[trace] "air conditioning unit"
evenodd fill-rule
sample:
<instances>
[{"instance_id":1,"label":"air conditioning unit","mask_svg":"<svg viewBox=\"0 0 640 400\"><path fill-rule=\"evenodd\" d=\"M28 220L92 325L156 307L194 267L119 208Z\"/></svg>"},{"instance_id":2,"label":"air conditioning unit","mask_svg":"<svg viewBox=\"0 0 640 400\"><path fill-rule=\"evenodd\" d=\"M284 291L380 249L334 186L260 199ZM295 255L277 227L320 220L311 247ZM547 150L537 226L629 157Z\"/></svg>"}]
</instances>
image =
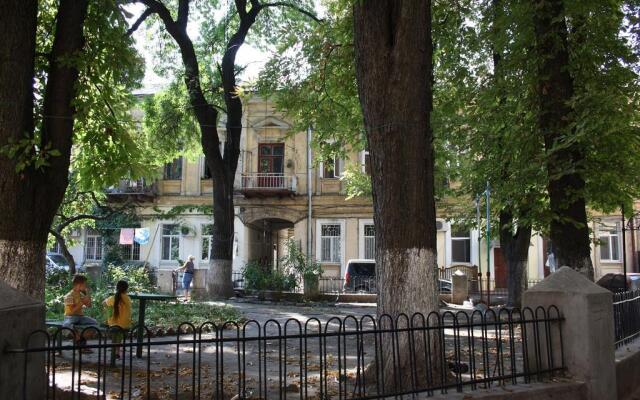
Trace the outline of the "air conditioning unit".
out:
<instances>
[{"instance_id":1,"label":"air conditioning unit","mask_svg":"<svg viewBox=\"0 0 640 400\"><path fill-rule=\"evenodd\" d=\"M436 220L436 227L437 231L445 231L446 229L446 224L444 221L440 220Z\"/></svg>"}]
</instances>

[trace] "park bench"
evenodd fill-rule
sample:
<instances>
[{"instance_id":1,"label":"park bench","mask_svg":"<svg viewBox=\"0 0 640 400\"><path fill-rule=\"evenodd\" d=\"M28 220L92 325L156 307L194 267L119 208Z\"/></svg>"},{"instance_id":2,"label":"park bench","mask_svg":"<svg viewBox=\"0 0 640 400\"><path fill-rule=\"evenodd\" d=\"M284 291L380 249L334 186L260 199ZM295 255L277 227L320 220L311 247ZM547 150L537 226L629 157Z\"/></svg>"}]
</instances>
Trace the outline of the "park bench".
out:
<instances>
[{"instance_id":1,"label":"park bench","mask_svg":"<svg viewBox=\"0 0 640 400\"><path fill-rule=\"evenodd\" d=\"M94 325L74 324L72 329L81 331L88 328L94 328L102 334L106 335L110 335L110 330L108 326L102 325ZM64 320L58 320L48 319L44 322L47 328L56 328L59 330L63 328ZM115 361L116 347L112 347L111 350L110 365L115 367ZM56 346L61 348L62 344L62 333L56 335Z\"/></svg>"}]
</instances>

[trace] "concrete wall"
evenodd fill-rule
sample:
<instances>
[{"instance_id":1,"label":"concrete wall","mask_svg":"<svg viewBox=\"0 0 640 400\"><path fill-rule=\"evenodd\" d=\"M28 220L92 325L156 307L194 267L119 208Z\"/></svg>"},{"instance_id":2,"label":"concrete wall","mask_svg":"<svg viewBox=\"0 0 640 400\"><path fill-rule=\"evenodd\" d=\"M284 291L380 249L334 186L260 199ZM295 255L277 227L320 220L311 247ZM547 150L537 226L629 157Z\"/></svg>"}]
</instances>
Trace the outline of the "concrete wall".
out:
<instances>
[{"instance_id":1,"label":"concrete wall","mask_svg":"<svg viewBox=\"0 0 640 400\"><path fill-rule=\"evenodd\" d=\"M623 400L631 400L640 398L640 366L640 341L637 340L635 343L623 346L616 351L616 375L618 399Z\"/></svg>"},{"instance_id":2,"label":"concrete wall","mask_svg":"<svg viewBox=\"0 0 640 400\"><path fill-rule=\"evenodd\" d=\"M45 354L29 354L3 353L6 348L23 348L28 345L36 347L44 346L45 342L43 335L34 336L28 344L27 339L32 332L44 329L45 309L43 304L10 287L0 281L0 320L2 324L0 331L0 399L14 399L23 398L33 400L45 398L46 377L45 372ZM23 376L23 368L26 357L27 363L26 367L27 377ZM24 396L23 386L27 392Z\"/></svg>"}]
</instances>

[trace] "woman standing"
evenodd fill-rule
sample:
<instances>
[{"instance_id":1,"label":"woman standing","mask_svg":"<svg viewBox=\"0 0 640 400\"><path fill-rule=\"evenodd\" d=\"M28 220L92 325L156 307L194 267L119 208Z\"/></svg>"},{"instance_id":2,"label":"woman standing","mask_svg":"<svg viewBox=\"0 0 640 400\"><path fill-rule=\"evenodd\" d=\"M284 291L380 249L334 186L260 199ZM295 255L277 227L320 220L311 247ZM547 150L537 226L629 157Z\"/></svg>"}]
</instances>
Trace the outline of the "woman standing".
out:
<instances>
[{"instance_id":1,"label":"woman standing","mask_svg":"<svg viewBox=\"0 0 640 400\"><path fill-rule=\"evenodd\" d=\"M193 255L189 255L188 259L182 267L176 269L175 271L180 272L184 272L182 280L182 284L185 292L185 297L186 301L190 301L190 289L191 283L193 279L195 267L194 264L195 257Z\"/></svg>"}]
</instances>

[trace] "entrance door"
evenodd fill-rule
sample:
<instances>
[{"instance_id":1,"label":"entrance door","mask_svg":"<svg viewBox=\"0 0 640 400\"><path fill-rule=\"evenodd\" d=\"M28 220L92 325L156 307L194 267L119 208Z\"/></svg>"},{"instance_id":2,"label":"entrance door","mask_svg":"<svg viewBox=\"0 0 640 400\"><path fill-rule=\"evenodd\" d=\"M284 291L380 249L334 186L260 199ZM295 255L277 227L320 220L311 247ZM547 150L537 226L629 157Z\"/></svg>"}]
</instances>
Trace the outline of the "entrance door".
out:
<instances>
[{"instance_id":1,"label":"entrance door","mask_svg":"<svg viewBox=\"0 0 640 400\"><path fill-rule=\"evenodd\" d=\"M259 145L259 161L258 159L259 186L269 188L278 188L283 187L284 183L283 175L284 169L284 143L265 143Z\"/></svg>"},{"instance_id":2,"label":"entrance door","mask_svg":"<svg viewBox=\"0 0 640 400\"><path fill-rule=\"evenodd\" d=\"M507 277L506 264L503 253L501 249L496 247L494 250L494 272L495 288L507 288Z\"/></svg>"}]
</instances>

